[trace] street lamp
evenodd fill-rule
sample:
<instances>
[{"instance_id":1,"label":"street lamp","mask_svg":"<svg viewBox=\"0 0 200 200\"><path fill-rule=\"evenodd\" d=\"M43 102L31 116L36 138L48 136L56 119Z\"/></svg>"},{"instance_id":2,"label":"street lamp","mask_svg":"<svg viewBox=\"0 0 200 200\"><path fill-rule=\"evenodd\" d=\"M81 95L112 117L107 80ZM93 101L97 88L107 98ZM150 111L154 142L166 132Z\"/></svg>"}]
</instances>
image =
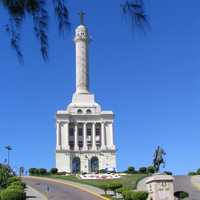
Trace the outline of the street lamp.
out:
<instances>
[{"instance_id":1,"label":"street lamp","mask_svg":"<svg viewBox=\"0 0 200 200\"><path fill-rule=\"evenodd\" d=\"M9 145L8 145L6 146L5 147L5 148L7 151L8 152L7 157L7 163L9 167L10 165L10 152L12 149L13 148Z\"/></svg>"}]
</instances>

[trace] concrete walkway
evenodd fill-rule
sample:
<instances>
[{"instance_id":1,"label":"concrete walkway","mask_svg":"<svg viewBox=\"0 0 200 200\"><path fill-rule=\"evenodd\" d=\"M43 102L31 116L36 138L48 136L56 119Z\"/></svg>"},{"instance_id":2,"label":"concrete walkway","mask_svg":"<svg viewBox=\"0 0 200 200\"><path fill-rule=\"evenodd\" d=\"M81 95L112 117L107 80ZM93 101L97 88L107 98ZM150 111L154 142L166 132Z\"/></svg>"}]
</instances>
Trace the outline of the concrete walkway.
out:
<instances>
[{"instance_id":1,"label":"concrete walkway","mask_svg":"<svg viewBox=\"0 0 200 200\"><path fill-rule=\"evenodd\" d=\"M27 185L26 188L27 186L26 190L27 200L47 200L47 197L35 189Z\"/></svg>"}]
</instances>

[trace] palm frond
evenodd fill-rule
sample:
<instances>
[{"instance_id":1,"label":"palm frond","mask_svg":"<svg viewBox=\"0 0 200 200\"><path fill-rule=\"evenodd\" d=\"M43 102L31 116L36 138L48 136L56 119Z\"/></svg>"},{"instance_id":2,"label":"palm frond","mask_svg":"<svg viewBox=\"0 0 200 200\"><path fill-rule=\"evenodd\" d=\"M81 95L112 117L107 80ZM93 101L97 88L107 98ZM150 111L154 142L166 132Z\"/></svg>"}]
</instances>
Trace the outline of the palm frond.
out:
<instances>
[{"instance_id":1,"label":"palm frond","mask_svg":"<svg viewBox=\"0 0 200 200\"><path fill-rule=\"evenodd\" d=\"M5 9L9 15L9 22L5 26L5 32L9 35L10 39L10 43L12 47L16 52L20 61L23 59L23 55L21 51L20 45L21 35L21 26L23 23L26 16L32 17L33 21L33 28L35 35L38 40L40 45L40 49L43 59L46 60L48 59L48 48L49 50L48 37L49 15L50 10L47 9L47 1L49 4L49 1L43 0L0 0L0 4L3 5ZM70 24L69 19L69 14L67 6L64 0L52 0L54 8L55 15L57 19L58 23L58 31L63 32L68 29Z\"/></svg>"},{"instance_id":2,"label":"palm frond","mask_svg":"<svg viewBox=\"0 0 200 200\"><path fill-rule=\"evenodd\" d=\"M54 12L56 17L58 21L58 30L62 33L64 33L70 26L69 17L69 13L68 9L64 0L53 0L54 8Z\"/></svg>"},{"instance_id":3,"label":"palm frond","mask_svg":"<svg viewBox=\"0 0 200 200\"><path fill-rule=\"evenodd\" d=\"M144 30L144 29L149 23L148 18L145 12L144 5L143 1L141 0L129 0L131 1L127 1L123 4L121 6L123 14L127 16L131 19L132 27L134 29L138 28Z\"/></svg>"}]
</instances>

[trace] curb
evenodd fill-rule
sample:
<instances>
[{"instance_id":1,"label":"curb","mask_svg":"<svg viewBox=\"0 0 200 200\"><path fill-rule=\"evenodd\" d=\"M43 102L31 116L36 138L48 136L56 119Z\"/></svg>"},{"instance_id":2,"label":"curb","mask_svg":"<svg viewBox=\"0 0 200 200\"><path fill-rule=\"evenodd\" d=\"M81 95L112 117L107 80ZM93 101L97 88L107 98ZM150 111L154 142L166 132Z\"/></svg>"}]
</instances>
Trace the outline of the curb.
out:
<instances>
[{"instance_id":1,"label":"curb","mask_svg":"<svg viewBox=\"0 0 200 200\"><path fill-rule=\"evenodd\" d=\"M29 188L30 188L34 191L41 194L44 198L46 200L48 200L48 196L45 194L36 189L32 187L27 184Z\"/></svg>"},{"instance_id":2,"label":"curb","mask_svg":"<svg viewBox=\"0 0 200 200\"><path fill-rule=\"evenodd\" d=\"M62 182L56 179L46 178L36 177L30 176L28 177L24 177L26 178L33 179L46 180L52 182L60 183L61 184L75 188L81 190L81 191L89 193L103 200L111 200L107 198L102 196L97 193L94 192L90 190L88 190L79 186L75 185L72 183L68 183Z\"/></svg>"}]
</instances>

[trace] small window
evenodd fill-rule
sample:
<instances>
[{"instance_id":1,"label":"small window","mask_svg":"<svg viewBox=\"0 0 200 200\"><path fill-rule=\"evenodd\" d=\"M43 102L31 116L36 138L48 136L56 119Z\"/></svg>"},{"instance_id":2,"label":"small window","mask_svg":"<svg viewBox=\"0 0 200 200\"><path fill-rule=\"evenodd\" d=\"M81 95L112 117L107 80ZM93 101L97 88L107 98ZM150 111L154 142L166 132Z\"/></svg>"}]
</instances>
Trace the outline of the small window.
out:
<instances>
[{"instance_id":1,"label":"small window","mask_svg":"<svg viewBox=\"0 0 200 200\"><path fill-rule=\"evenodd\" d=\"M82 128L78 128L78 136L83 136L83 129Z\"/></svg>"},{"instance_id":2,"label":"small window","mask_svg":"<svg viewBox=\"0 0 200 200\"><path fill-rule=\"evenodd\" d=\"M83 113L81 109L78 109L77 112L78 114L82 114Z\"/></svg>"},{"instance_id":3,"label":"small window","mask_svg":"<svg viewBox=\"0 0 200 200\"><path fill-rule=\"evenodd\" d=\"M92 113L90 109L87 109L86 112L87 114L91 114Z\"/></svg>"},{"instance_id":4,"label":"small window","mask_svg":"<svg viewBox=\"0 0 200 200\"><path fill-rule=\"evenodd\" d=\"M74 129L73 128L69 128L69 136L74 136Z\"/></svg>"},{"instance_id":5,"label":"small window","mask_svg":"<svg viewBox=\"0 0 200 200\"><path fill-rule=\"evenodd\" d=\"M87 127L87 136L91 136L92 135L92 131L91 127Z\"/></svg>"}]
</instances>

